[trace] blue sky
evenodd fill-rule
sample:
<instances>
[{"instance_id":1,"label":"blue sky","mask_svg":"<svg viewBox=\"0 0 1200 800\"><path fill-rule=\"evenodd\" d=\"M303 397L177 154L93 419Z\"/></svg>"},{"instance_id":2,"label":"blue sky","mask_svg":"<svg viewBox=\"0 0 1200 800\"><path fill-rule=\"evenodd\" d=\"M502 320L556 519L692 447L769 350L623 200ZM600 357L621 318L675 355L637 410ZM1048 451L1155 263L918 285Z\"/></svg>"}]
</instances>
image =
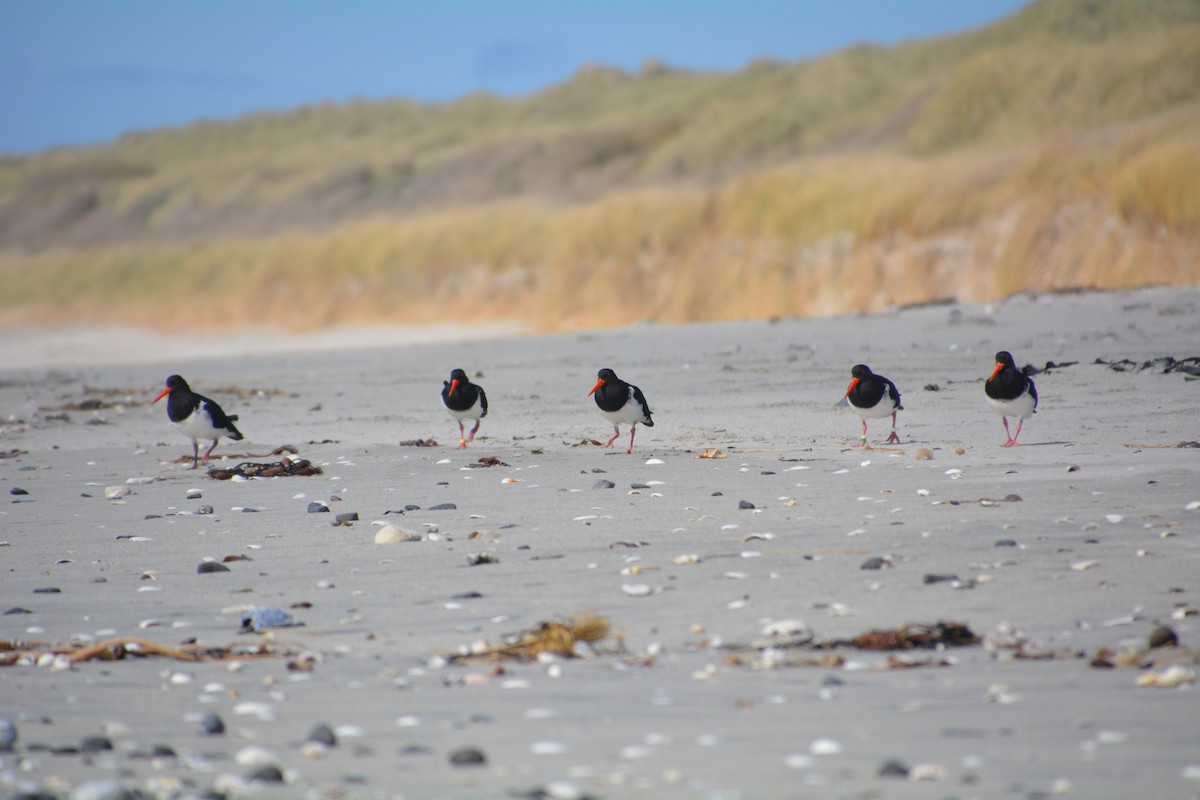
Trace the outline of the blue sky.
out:
<instances>
[{"instance_id":1,"label":"blue sky","mask_svg":"<svg viewBox=\"0 0 1200 800\"><path fill-rule=\"evenodd\" d=\"M0 0L0 152L27 152L63 144L86 144L109 140L129 130L181 125L200 119L228 118L255 110L284 110L312 102L401 96L426 101L446 101L480 89L511 95L525 94L567 78L581 65L592 62L636 70L647 57L656 57L674 67L731 71L762 55L785 60L808 58L858 42L888 44L980 26L1017 10L1026 0L567 0L432 0L428 2L335 0Z\"/></svg>"}]
</instances>

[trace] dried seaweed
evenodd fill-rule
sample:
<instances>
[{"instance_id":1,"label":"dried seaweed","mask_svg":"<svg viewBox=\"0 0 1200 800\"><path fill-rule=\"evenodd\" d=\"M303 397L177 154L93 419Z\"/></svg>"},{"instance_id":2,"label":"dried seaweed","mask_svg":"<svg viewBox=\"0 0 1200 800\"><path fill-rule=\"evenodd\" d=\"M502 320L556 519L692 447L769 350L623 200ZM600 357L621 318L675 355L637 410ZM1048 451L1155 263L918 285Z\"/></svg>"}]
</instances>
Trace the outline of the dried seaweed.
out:
<instances>
[{"instance_id":1,"label":"dried seaweed","mask_svg":"<svg viewBox=\"0 0 1200 800\"><path fill-rule=\"evenodd\" d=\"M229 480L236 476L249 478L258 477L267 478L291 476L311 476L324 474L322 468L305 459L293 458L285 458L278 462L259 463L253 462L243 462L230 469L211 467L207 476L219 480Z\"/></svg>"},{"instance_id":2,"label":"dried seaweed","mask_svg":"<svg viewBox=\"0 0 1200 800\"><path fill-rule=\"evenodd\" d=\"M433 438L424 439L419 438L415 439L403 440L399 442L399 446L426 447L434 447L438 446L437 441Z\"/></svg>"},{"instance_id":3,"label":"dried seaweed","mask_svg":"<svg viewBox=\"0 0 1200 800\"><path fill-rule=\"evenodd\" d=\"M490 662L512 660L526 662L536 660L541 654L551 654L568 658L577 657L577 646L581 643L590 647L609 636L611 626L607 619L590 614L585 614L564 620L543 622L533 629L512 636L504 643L465 653L453 654L448 662L458 664L482 661Z\"/></svg>"},{"instance_id":4,"label":"dried seaweed","mask_svg":"<svg viewBox=\"0 0 1200 800\"><path fill-rule=\"evenodd\" d=\"M132 657L164 657L186 662L226 661L285 656L292 653L273 650L264 643L230 645L226 647L208 647L192 644L174 647L135 637L119 637L99 642L75 645L52 645L40 642L0 641L0 666L36 663L44 656L65 656L71 665L93 660L117 661Z\"/></svg>"}]
</instances>

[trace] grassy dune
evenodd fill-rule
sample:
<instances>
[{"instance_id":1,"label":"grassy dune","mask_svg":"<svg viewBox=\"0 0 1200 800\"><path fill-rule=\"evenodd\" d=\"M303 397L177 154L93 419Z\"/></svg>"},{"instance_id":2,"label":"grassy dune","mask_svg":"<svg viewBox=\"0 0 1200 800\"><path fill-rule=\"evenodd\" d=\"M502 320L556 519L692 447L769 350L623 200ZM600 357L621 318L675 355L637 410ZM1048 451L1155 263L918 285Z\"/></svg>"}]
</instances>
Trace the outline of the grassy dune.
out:
<instances>
[{"instance_id":1,"label":"grassy dune","mask_svg":"<svg viewBox=\"0 0 1200 800\"><path fill-rule=\"evenodd\" d=\"M759 62L729 76L676 72L651 63L637 76L596 68L529 98L512 101L480 96L436 107L397 102L325 106L126 136L111 145L0 161L0 323L82 320L183 327L270 324L301 328L348 322L417 322L436 319L517 319L546 329L612 324L641 319L680 321L864 311L946 297L987 300L1017 291L1200 282L1200 5L1182 0L1042 0L995 25L965 34L887 49L858 47L800 65Z\"/></svg>"}]
</instances>

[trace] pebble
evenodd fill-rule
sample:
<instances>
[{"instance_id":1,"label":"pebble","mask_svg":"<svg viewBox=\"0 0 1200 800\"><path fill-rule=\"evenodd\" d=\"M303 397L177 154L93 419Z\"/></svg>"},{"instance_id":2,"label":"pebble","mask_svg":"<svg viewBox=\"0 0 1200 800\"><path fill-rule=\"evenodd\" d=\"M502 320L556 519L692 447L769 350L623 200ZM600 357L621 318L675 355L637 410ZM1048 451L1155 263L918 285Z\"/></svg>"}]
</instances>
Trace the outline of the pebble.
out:
<instances>
[{"instance_id":1,"label":"pebble","mask_svg":"<svg viewBox=\"0 0 1200 800\"><path fill-rule=\"evenodd\" d=\"M268 608L257 608L242 614L240 619L242 629L257 632L266 628L290 627L302 625L298 622L288 613L280 609Z\"/></svg>"},{"instance_id":2,"label":"pebble","mask_svg":"<svg viewBox=\"0 0 1200 800\"><path fill-rule=\"evenodd\" d=\"M190 500L201 499L203 495L201 491L193 489L194 490L189 490L186 494L186 499Z\"/></svg>"},{"instance_id":3,"label":"pebble","mask_svg":"<svg viewBox=\"0 0 1200 800\"><path fill-rule=\"evenodd\" d=\"M35 588L32 593L39 594L56 594L61 593L61 589L54 587L46 587L42 588Z\"/></svg>"},{"instance_id":4,"label":"pebble","mask_svg":"<svg viewBox=\"0 0 1200 800\"><path fill-rule=\"evenodd\" d=\"M335 522L338 523L346 523L360 520L357 512L344 512L336 515Z\"/></svg>"},{"instance_id":5,"label":"pebble","mask_svg":"<svg viewBox=\"0 0 1200 800\"><path fill-rule=\"evenodd\" d=\"M468 766L481 766L487 763L486 755L479 749L474 747L461 747L451 752L448 758L449 763L453 766L459 767Z\"/></svg>"},{"instance_id":6,"label":"pebble","mask_svg":"<svg viewBox=\"0 0 1200 800\"><path fill-rule=\"evenodd\" d=\"M131 493L131 489L127 486L110 486L105 488L104 494L107 499L117 499L125 497Z\"/></svg>"},{"instance_id":7,"label":"pebble","mask_svg":"<svg viewBox=\"0 0 1200 800\"><path fill-rule=\"evenodd\" d=\"M1168 626L1160 625L1153 629L1148 638L1148 647L1155 648L1167 646L1177 646L1179 643L1178 636L1174 630Z\"/></svg>"},{"instance_id":8,"label":"pebble","mask_svg":"<svg viewBox=\"0 0 1200 800\"><path fill-rule=\"evenodd\" d=\"M213 561L204 561L199 564L197 568L197 573L200 574L224 572L230 572L231 570L222 563Z\"/></svg>"},{"instance_id":9,"label":"pebble","mask_svg":"<svg viewBox=\"0 0 1200 800\"><path fill-rule=\"evenodd\" d=\"M923 581L924 584L933 584L941 582L954 581L958 581L958 575L934 574L924 574Z\"/></svg>"},{"instance_id":10,"label":"pebble","mask_svg":"<svg viewBox=\"0 0 1200 800\"><path fill-rule=\"evenodd\" d=\"M281 783L285 780L282 772L276 765L264 765L254 770L246 776L246 780L263 783Z\"/></svg>"},{"instance_id":11,"label":"pebble","mask_svg":"<svg viewBox=\"0 0 1200 800\"><path fill-rule=\"evenodd\" d=\"M79 750L83 753L93 753L112 750L113 746L111 742L107 737L101 736L91 736L82 740Z\"/></svg>"},{"instance_id":12,"label":"pebble","mask_svg":"<svg viewBox=\"0 0 1200 800\"><path fill-rule=\"evenodd\" d=\"M323 502L319 501L309 502L307 509L307 513L329 513L330 511L329 507Z\"/></svg>"},{"instance_id":13,"label":"pebble","mask_svg":"<svg viewBox=\"0 0 1200 800\"><path fill-rule=\"evenodd\" d=\"M225 725L221 717L215 713L208 713L201 719L200 724L202 733L209 735L220 735L225 733Z\"/></svg>"},{"instance_id":14,"label":"pebble","mask_svg":"<svg viewBox=\"0 0 1200 800\"><path fill-rule=\"evenodd\" d=\"M910 768L902 761L894 759L886 762L881 766L877 774L882 778L896 778L905 779L909 776Z\"/></svg>"},{"instance_id":15,"label":"pebble","mask_svg":"<svg viewBox=\"0 0 1200 800\"><path fill-rule=\"evenodd\" d=\"M752 502L745 500L740 500L738 506L739 510L751 510L757 508Z\"/></svg>"},{"instance_id":16,"label":"pebble","mask_svg":"<svg viewBox=\"0 0 1200 800\"><path fill-rule=\"evenodd\" d=\"M595 483L592 487L593 490L610 489L615 488L615 482L605 479L601 479Z\"/></svg>"},{"instance_id":17,"label":"pebble","mask_svg":"<svg viewBox=\"0 0 1200 800\"><path fill-rule=\"evenodd\" d=\"M10 495L28 495L29 493L28 491L22 488L18 487L14 487L10 489Z\"/></svg>"},{"instance_id":18,"label":"pebble","mask_svg":"<svg viewBox=\"0 0 1200 800\"><path fill-rule=\"evenodd\" d=\"M212 515L214 512L214 508L210 505L206 504L199 507L196 513L199 515Z\"/></svg>"},{"instance_id":19,"label":"pebble","mask_svg":"<svg viewBox=\"0 0 1200 800\"><path fill-rule=\"evenodd\" d=\"M890 559L886 559L882 557L871 557L866 560L860 565L860 569L865 570L879 570L887 566L891 566Z\"/></svg>"},{"instance_id":20,"label":"pebble","mask_svg":"<svg viewBox=\"0 0 1200 800\"><path fill-rule=\"evenodd\" d=\"M833 755L843 753L843 746L837 740L826 737L815 739L811 744L809 750L814 755Z\"/></svg>"},{"instance_id":21,"label":"pebble","mask_svg":"<svg viewBox=\"0 0 1200 800\"><path fill-rule=\"evenodd\" d=\"M316 742L331 747L337 746L337 739L333 729L327 724L322 723L313 727L308 733L307 740L311 742Z\"/></svg>"},{"instance_id":22,"label":"pebble","mask_svg":"<svg viewBox=\"0 0 1200 800\"><path fill-rule=\"evenodd\" d=\"M1018 542L1013 539L999 539L994 544L995 547L1018 547Z\"/></svg>"},{"instance_id":23,"label":"pebble","mask_svg":"<svg viewBox=\"0 0 1200 800\"><path fill-rule=\"evenodd\" d=\"M12 751L18 738L18 732L15 724L10 720L6 718L0 718L0 752L8 752Z\"/></svg>"},{"instance_id":24,"label":"pebble","mask_svg":"<svg viewBox=\"0 0 1200 800\"><path fill-rule=\"evenodd\" d=\"M456 504L451 502L447 502L445 503L441 503L436 505L430 506L429 510L453 510L457 509Z\"/></svg>"},{"instance_id":25,"label":"pebble","mask_svg":"<svg viewBox=\"0 0 1200 800\"><path fill-rule=\"evenodd\" d=\"M1135 684L1139 687L1166 688L1172 688L1195 683L1197 678L1193 669L1177 664L1171 666L1160 672L1149 671L1139 676Z\"/></svg>"}]
</instances>

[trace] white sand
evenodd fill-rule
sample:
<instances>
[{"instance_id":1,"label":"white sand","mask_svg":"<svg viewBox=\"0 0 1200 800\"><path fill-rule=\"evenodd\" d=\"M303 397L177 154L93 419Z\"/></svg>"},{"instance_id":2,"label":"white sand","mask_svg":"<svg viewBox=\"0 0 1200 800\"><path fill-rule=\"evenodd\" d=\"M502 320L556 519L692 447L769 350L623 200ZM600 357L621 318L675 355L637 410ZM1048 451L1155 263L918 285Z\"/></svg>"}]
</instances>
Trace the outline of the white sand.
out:
<instances>
[{"instance_id":1,"label":"white sand","mask_svg":"<svg viewBox=\"0 0 1200 800\"><path fill-rule=\"evenodd\" d=\"M926 797L1191 797L1200 790L1197 688L1138 688L1139 667L1089 667L1099 648L1141 647L1158 621L1174 627L1185 646L1173 656L1195 671L1199 593L1200 450L1172 446L1196 438L1199 383L1155 370L1116 372L1092 361L1200 355L1200 288L1017 298L994 307L936 306L870 317L691 326L639 326L597 333L382 345L377 331L358 349L278 346L254 356L243 339L206 357L168 337L146 347L101 331L56 351L42 332L5 332L0 380L0 449L29 452L0 462L0 485L9 504L0 507L4 606L35 612L3 616L0 638L58 642L126 635L219 647L256 640L238 632L241 606L290 608L306 627L275 631L269 642L317 658L312 672L289 671L287 658L193 665L164 658L0 668L3 709L21 732L16 753L1 755L0 786L44 786L66 798L70 787L107 777L162 794L167 777L239 795L246 747L265 748L290 781L259 797L503 797L544 787L568 796L661 798ZM949 666L886 669L888 654L844 649L845 666L756 668L729 662L723 644L759 642L769 621L801 619L823 640L916 622L957 621L986 636L1009 624L1050 660L1019 660L982 646L899 654L918 663L945 658ZM202 393L233 385L284 392L248 397L213 393L248 437L215 453L260 453L287 441L325 469L324 476L221 483L173 462L192 447L149 402L173 371ZM625 651L551 663L431 667L428 658L587 610L611 620ZM1014 449L1004 449L1002 422L985 405L982 384L1001 348L1021 363L1080 362L1036 377L1042 403ZM858 418L834 408L859 361L895 381L903 394L899 446L857 450ZM570 444L611 434L586 393L603 365L644 389L658 425L638 431L636 456ZM453 450L458 428L437 401L442 380L458 365L479 376L492 408L472 449ZM47 409L86 398L84 387L121 390L128 405L51 419ZM371 522L410 503L422 509L386 519L439 539L376 546ZM313 725L354 726L324 758L306 757L300 745ZM93 734L107 734L116 751L86 758L31 749L72 745ZM889 759L926 767L935 784L877 777ZM363 521L341 528L306 506L336 495L333 511L357 511ZM489 762L475 769L451 768L447 756L461 746L478 746ZM223 737L201 736L197 718L216 711L230 729ZM228 574L196 574L200 560L237 554ZM159 743L175 749L178 761L131 757ZM104 488L142 477L123 501L104 500ZM497 456L511 467L468 469L481 456ZM434 450L397 445L420 436L444 443ZM893 569L860 570L871 556L889 556ZM242 703L263 704L273 719L237 712ZM873 420L869 442L884 442L888 421ZM499 563L468 567L468 556L487 552ZM694 459L706 447L726 450L725 460ZM782 658L822 656L811 650L783 650ZM959 582L924 583L928 575L957 575ZM1022 502L978 504L1015 493ZM213 516L185 515L207 503Z\"/></svg>"}]
</instances>

